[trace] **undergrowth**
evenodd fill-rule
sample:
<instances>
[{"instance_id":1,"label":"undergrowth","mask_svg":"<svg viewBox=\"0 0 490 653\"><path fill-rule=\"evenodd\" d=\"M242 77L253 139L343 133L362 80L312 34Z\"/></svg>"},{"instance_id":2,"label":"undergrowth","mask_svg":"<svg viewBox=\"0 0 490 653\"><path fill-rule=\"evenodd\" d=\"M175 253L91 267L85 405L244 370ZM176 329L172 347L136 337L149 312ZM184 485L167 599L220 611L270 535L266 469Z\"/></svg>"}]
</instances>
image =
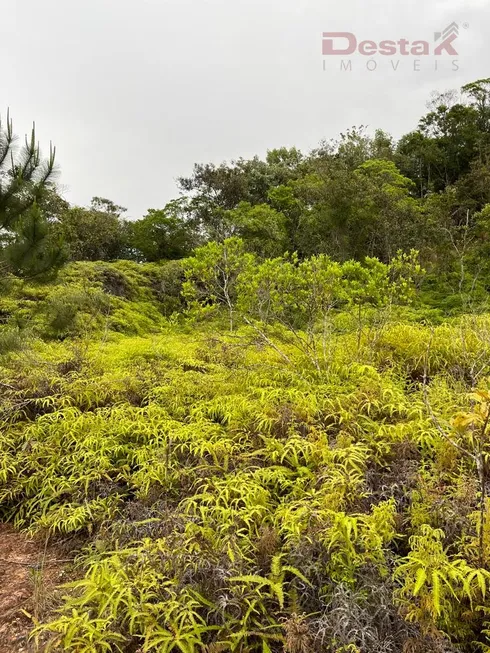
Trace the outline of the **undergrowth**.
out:
<instances>
[{"instance_id":1,"label":"undergrowth","mask_svg":"<svg viewBox=\"0 0 490 653\"><path fill-rule=\"evenodd\" d=\"M78 561L57 612L34 627L33 638L48 650L82 652L114 651L307 653L312 652L490 651L487 634L490 532L486 477L489 449L486 430L490 408L490 317L463 316L439 324L398 312L382 322L367 319L359 331L355 314L344 308L332 315L326 364L313 365L305 352L277 331L260 338L253 324L240 325L230 333L218 314L203 320L171 314L178 304L178 269L165 281L158 266L78 264L65 270L57 285L34 287L15 285L2 301L4 350L0 372L1 412L0 509L3 520L61 542L76 538Z\"/></svg>"}]
</instances>

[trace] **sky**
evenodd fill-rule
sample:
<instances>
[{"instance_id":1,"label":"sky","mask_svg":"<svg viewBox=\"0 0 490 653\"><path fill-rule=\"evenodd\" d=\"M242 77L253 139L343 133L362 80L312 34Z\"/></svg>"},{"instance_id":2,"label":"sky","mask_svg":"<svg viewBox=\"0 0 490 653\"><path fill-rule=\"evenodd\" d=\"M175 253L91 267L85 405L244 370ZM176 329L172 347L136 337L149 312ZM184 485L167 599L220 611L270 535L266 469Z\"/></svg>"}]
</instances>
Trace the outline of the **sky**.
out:
<instances>
[{"instance_id":1,"label":"sky","mask_svg":"<svg viewBox=\"0 0 490 653\"><path fill-rule=\"evenodd\" d=\"M136 218L178 196L177 177L190 175L194 163L220 162L240 157L264 156L268 149L293 145L306 152L352 126L365 125L370 132L380 127L397 137L415 128L432 90L444 91L490 75L490 0L339 0L76 0L3 0L0 27L2 74L0 86L0 114L4 118L9 107L16 133L24 135L34 120L41 146L47 152L51 140L56 146L62 191L68 201L85 206L93 196L102 196L128 208L128 217ZM441 54L437 72L434 68L435 57L395 56L322 56L323 32L351 32L357 40L405 39L434 41L434 32L442 31L453 22L458 24L457 56ZM351 59L352 70L340 70L341 62Z\"/></svg>"}]
</instances>

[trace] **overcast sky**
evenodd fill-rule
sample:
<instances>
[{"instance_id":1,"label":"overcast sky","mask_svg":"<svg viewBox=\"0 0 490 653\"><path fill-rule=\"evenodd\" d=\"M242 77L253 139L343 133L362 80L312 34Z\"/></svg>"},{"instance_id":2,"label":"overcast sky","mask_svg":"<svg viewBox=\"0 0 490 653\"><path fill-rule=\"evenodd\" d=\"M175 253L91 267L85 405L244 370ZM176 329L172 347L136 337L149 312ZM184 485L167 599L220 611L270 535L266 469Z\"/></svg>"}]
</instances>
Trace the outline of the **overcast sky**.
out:
<instances>
[{"instance_id":1,"label":"overcast sky","mask_svg":"<svg viewBox=\"0 0 490 653\"><path fill-rule=\"evenodd\" d=\"M414 128L431 91L450 89L490 74L490 0L340 0L52 0L3 0L0 27L1 60L0 111L3 116L10 106L16 132L24 134L35 119L41 144L55 143L66 199L84 205L96 194L128 207L130 217L139 217L149 208L159 208L178 194L175 178L190 174L194 162L219 162L242 156L264 155L268 148L294 145L306 151L353 125L366 124L370 130L381 127L397 136ZM377 57L377 70L366 71L366 56L352 56L352 71L340 71L340 57L322 57L322 32L349 31L359 39L423 39L433 41L435 31L441 31L454 21L459 24L458 57L440 56L440 70L434 71L434 57L424 57L419 71L414 71L413 57L392 57L401 60L395 72L388 57ZM452 59L457 58L459 71L452 71Z\"/></svg>"}]
</instances>

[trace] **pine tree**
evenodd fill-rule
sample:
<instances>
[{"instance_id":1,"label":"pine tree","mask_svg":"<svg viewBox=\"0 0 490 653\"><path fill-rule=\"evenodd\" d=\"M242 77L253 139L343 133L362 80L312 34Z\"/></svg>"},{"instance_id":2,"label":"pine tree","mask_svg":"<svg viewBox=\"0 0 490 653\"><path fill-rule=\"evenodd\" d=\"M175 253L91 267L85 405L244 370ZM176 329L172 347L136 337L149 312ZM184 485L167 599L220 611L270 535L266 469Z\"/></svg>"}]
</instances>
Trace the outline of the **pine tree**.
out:
<instances>
[{"instance_id":1,"label":"pine tree","mask_svg":"<svg viewBox=\"0 0 490 653\"><path fill-rule=\"evenodd\" d=\"M2 246L1 258L3 265L13 272L22 276L37 276L57 268L64 260L62 243L51 237L48 221L39 207L46 194L52 187L52 181L56 172L55 161L55 148L50 144L49 156L43 159L36 137L35 125L33 125L30 136L26 136L24 146L18 151L15 146L17 138L14 133L12 121L8 111L5 124L0 119L0 228L2 232Z\"/></svg>"}]
</instances>

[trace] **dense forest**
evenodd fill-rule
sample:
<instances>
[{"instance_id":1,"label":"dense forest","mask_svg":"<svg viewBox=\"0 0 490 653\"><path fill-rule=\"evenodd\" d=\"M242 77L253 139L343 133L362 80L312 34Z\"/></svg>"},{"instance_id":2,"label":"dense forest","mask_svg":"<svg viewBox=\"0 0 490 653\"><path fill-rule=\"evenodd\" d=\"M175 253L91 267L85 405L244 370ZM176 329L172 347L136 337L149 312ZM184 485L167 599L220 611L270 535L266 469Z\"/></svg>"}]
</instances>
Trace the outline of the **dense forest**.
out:
<instances>
[{"instance_id":1,"label":"dense forest","mask_svg":"<svg viewBox=\"0 0 490 653\"><path fill-rule=\"evenodd\" d=\"M70 205L58 190L56 149L43 156L34 130L19 148L10 116L0 125L0 413L0 522L30 540L40 553L30 578L32 591L19 609L28 629L19 633L0 617L0 651L207 653L474 653L490 650L490 78L466 84L460 91L432 95L416 129L395 141L388 133L356 127L306 154L294 148L273 149L263 158L195 165L189 176L178 179L178 198L134 221L112 200L95 196L89 207ZM49 562L53 555L62 567L60 584L49 585Z\"/></svg>"}]
</instances>

